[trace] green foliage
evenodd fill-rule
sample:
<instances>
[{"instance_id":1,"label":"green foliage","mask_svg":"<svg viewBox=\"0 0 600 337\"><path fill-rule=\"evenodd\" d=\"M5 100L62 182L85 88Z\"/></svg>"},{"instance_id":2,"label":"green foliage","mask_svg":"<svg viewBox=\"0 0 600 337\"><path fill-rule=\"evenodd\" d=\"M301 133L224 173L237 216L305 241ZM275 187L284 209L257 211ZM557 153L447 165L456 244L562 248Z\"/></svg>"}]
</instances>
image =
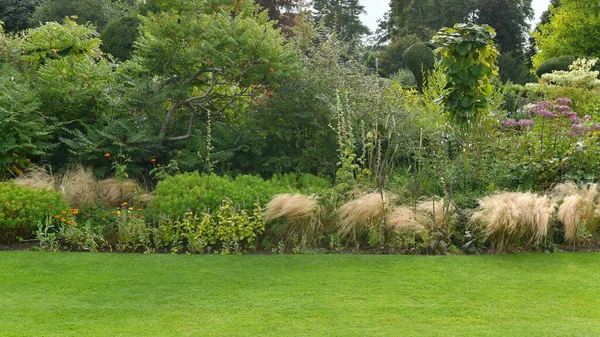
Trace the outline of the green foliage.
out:
<instances>
[{"instance_id":1,"label":"green foliage","mask_svg":"<svg viewBox=\"0 0 600 337\"><path fill-rule=\"evenodd\" d=\"M17 39L18 46L16 47L20 50L22 59L36 66L42 64L48 60L57 59L70 55L86 55L98 58L100 49L99 48L101 41L95 34L93 26L85 25L78 25L75 21L65 18L62 25L56 22L50 22L37 28L33 28L26 30L21 39Z\"/></svg>"},{"instance_id":2,"label":"green foliage","mask_svg":"<svg viewBox=\"0 0 600 337\"><path fill-rule=\"evenodd\" d=\"M176 1L160 3L165 12L148 13L148 17L142 17L141 35L137 42L133 60L139 65L136 73L142 78L140 86L145 96L139 99L148 103L142 108L150 110L153 115L157 115L157 107L166 108L164 115L158 114L162 120L159 135L167 140L184 140L190 137L198 113L204 114L206 108L218 114L237 102L249 103L249 96L270 95L269 88L281 86L282 81L290 77L295 64L293 55L283 47L283 38L268 19L266 12L257 13L257 6L250 2L243 2L195 0L182 2ZM172 137L165 137L168 133L183 134Z\"/></svg>"},{"instance_id":3,"label":"green foliage","mask_svg":"<svg viewBox=\"0 0 600 337\"><path fill-rule=\"evenodd\" d=\"M102 45L101 47L104 52L110 54L120 61L124 61L130 59L134 47L134 43L139 35L139 29L141 22L137 17L122 17L110 23L102 32L101 39L102 37Z\"/></svg>"},{"instance_id":4,"label":"green foliage","mask_svg":"<svg viewBox=\"0 0 600 337\"><path fill-rule=\"evenodd\" d=\"M334 31L339 39L349 41L353 41L358 39L362 36L369 33L369 29L361 21L359 15L365 13L364 6L360 4L358 0L313 0L312 5L317 23L325 26Z\"/></svg>"},{"instance_id":5,"label":"green foliage","mask_svg":"<svg viewBox=\"0 0 600 337\"><path fill-rule=\"evenodd\" d=\"M536 70L536 74L539 78L544 74L553 72L554 71L568 71L570 65L578 58L571 56L560 56L562 57L557 57L549 59L545 61L538 66Z\"/></svg>"},{"instance_id":6,"label":"green foliage","mask_svg":"<svg viewBox=\"0 0 600 337\"><path fill-rule=\"evenodd\" d=\"M521 58L515 56L514 52L508 52L499 54L497 61L498 61L499 75L501 80L505 83L509 81L513 83L520 84L525 84L536 80L534 75L530 72L528 68L524 63Z\"/></svg>"},{"instance_id":7,"label":"green foliage","mask_svg":"<svg viewBox=\"0 0 600 337\"><path fill-rule=\"evenodd\" d=\"M493 76L497 75L498 71L495 62L498 53L493 44L493 39L495 35L494 29L486 25L480 26L472 24L457 24L453 27L440 30L434 40L441 45L436 51L441 55L440 68L446 73L447 79L446 91L441 98L452 120L460 125L466 125L479 118L487 109L489 105L488 99L493 90L491 82Z\"/></svg>"},{"instance_id":8,"label":"green foliage","mask_svg":"<svg viewBox=\"0 0 600 337\"><path fill-rule=\"evenodd\" d=\"M25 29L29 27L28 22L31 15L35 9L43 0L0 0L0 21L4 22L4 26L7 32L16 32Z\"/></svg>"},{"instance_id":9,"label":"green foliage","mask_svg":"<svg viewBox=\"0 0 600 337\"><path fill-rule=\"evenodd\" d=\"M416 35L408 35L406 36L398 37L388 45L384 46L381 51L377 54L378 70L380 76L389 77L402 68L407 68L403 58L405 51L412 45L421 41Z\"/></svg>"},{"instance_id":10,"label":"green foliage","mask_svg":"<svg viewBox=\"0 0 600 337\"><path fill-rule=\"evenodd\" d=\"M262 218L262 209L259 202L255 203L252 211L236 207L230 199L225 199L222 203L213 213L207 212L197 214L186 212L183 219L165 223L160 225L159 232L163 244L173 253L181 250L185 252L200 253L211 250L224 254L239 253L256 248L257 237L265 231L265 224Z\"/></svg>"},{"instance_id":11,"label":"green foliage","mask_svg":"<svg viewBox=\"0 0 600 337\"><path fill-rule=\"evenodd\" d=\"M550 59L567 55L572 55L582 57L600 57L600 20L598 20L600 13L600 9L595 2L591 2L574 0L560 0L560 6L551 8L550 20L547 24L539 25L537 30L533 34L538 52L533 58L533 66L538 67L544 62Z\"/></svg>"},{"instance_id":12,"label":"green foliage","mask_svg":"<svg viewBox=\"0 0 600 337\"><path fill-rule=\"evenodd\" d=\"M35 10L30 20L32 27L49 22L60 22L66 17L73 17L78 23L82 24L90 23L100 30L104 29L108 24L119 16L127 12L127 8L121 1L103 0L45 0Z\"/></svg>"},{"instance_id":13,"label":"green foliage","mask_svg":"<svg viewBox=\"0 0 600 337\"><path fill-rule=\"evenodd\" d=\"M44 221L46 217L51 217L61 213L61 211L66 211L68 207L62 199L60 193L46 190L36 190L26 187L22 187L12 183L0 183L0 242L11 242L18 236L25 238L30 238L38 223Z\"/></svg>"},{"instance_id":14,"label":"green foliage","mask_svg":"<svg viewBox=\"0 0 600 337\"><path fill-rule=\"evenodd\" d=\"M54 146L50 139L57 127L53 120L39 113L40 102L36 91L28 78L14 69L13 65L0 63L0 102L0 178L9 174L18 175L33 157L48 157Z\"/></svg>"},{"instance_id":15,"label":"green foliage","mask_svg":"<svg viewBox=\"0 0 600 337\"><path fill-rule=\"evenodd\" d=\"M435 57L431 48L424 43L415 43L406 50L403 55L404 62L407 68L414 74L416 81L418 90L422 91L424 83L427 79L428 74L433 70L435 63Z\"/></svg>"},{"instance_id":16,"label":"green foliage","mask_svg":"<svg viewBox=\"0 0 600 337\"><path fill-rule=\"evenodd\" d=\"M148 212L154 219L164 215L172 220L183 216L188 209L195 213L199 213L217 209L225 197L229 198L233 204L246 209L252 206L257 201L264 205L276 194L301 190L319 190L327 184L321 179L292 175L276 176L267 181L257 176L245 175L240 175L235 178L213 174L208 175L192 172L166 178L158 183L152 203L148 206ZM290 183L292 177L296 178L294 183Z\"/></svg>"}]
</instances>

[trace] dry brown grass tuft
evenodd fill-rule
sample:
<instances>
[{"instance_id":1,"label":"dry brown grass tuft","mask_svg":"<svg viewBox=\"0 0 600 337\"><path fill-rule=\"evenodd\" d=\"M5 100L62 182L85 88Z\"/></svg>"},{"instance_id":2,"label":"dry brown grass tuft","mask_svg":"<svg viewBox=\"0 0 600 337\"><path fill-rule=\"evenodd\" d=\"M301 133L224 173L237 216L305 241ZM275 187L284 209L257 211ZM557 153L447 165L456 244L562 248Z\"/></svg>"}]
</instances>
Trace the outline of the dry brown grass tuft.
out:
<instances>
[{"instance_id":1,"label":"dry brown grass tuft","mask_svg":"<svg viewBox=\"0 0 600 337\"><path fill-rule=\"evenodd\" d=\"M36 166L34 167L28 168L26 172L22 175L16 178L14 181L17 185L34 188L35 189L39 189L56 190L54 179L50 173L42 167Z\"/></svg>"},{"instance_id":2,"label":"dry brown grass tuft","mask_svg":"<svg viewBox=\"0 0 600 337\"><path fill-rule=\"evenodd\" d=\"M68 170L60 177L59 190L62 194L65 200L73 207L82 207L96 203L99 199L98 197L97 182L91 170L80 165Z\"/></svg>"},{"instance_id":3,"label":"dry brown grass tuft","mask_svg":"<svg viewBox=\"0 0 600 337\"><path fill-rule=\"evenodd\" d=\"M451 204L447 204L443 198L438 200L434 199L426 200L420 203L416 206L417 211L427 215L430 220L431 225L440 226L444 225L449 221L448 217L455 212L455 207Z\"/></svg>"},{"instance_id":4,"label":"dry brown grass tuft","mask_svg":"<svg viewBox=\"0 0 600 337\"><path fill-rule=\"evenodd\" d=\"M392 213L387 217L386 225L389 229L393 230L404 231L411 231L420 232L424 230L429 222L431 222L427 217L427 216L418 211L415 210L408 207L401 206L394 209Z\"/></svg>"},{"instance_id":5,"label":"dry brown grass tuft","mask_svg":"<svg viewBox=\"0 0 600 337\"><path fill-rule=\"evenodd\" d=\"M98 181L98 190L101 197L106 204L112 207L118 207L124 202L131 203L135 198L138 188L138 184L134 181L129 179L125 180L120 180L112 178Z\"/></svg>"},{"instance_id":6,"label":"dry brown grass tuft","mask_svg":"<svg viewBox=\"0 0 600 337\"><path fill-rule=\"evenodd\" d=\"M383 201L381 193L376 193L370 193L346 203L338 209L339 224L339 228L338 232L341 237L345 237L351 234L355 235L365 231L372 225L382 221L388 201L393 197L388 193L383 193Z\"/></svg>"},{"instance_id":7,"label":"dry brown grass tuft","mask_svg":"<svg viewBox=\"0 0 600 337\"><path fill-rule=\"evenodd\" d=\"M563 200L558 210L557 218L565 226L565 239L570 243L577 243L582 235L580 224L590 233L594 233L597 229L600 222L599 209L600 211L600 197L597 184L592 184L580 187L570 182L566 183L560 184L555 187L553 191L554 198L558 200Z\"/></svg>"},{"instance_id":8,"label":"dry brown grass tuft","mask_svg":"<svg viewBox=\"0 0 600 337\"><path fill-rule=\"evenodd\" d=\"M278 228L277 232L282 233L287 243L290 244L297 238L301 247L304 247L314 242L318 237L322 230L322 224L320 218L323 208L319 204L316 196L307 196L300 194L280 194L275 196L266 206L264 216L265 222L272 222L278 219L286 219L285 223L282 228Z\"/></svg>"},{"instance_id":9,"label":"dry brown grass tuft","mask_svg":"<svg viewBox=\"0 0 600 337\"><path fill-rule=\"evenodd\" d=\"M549 219L553 211L554 207L547 196L539 196L532 193L505 192L486 197L480 200L480 210L473 215L473 220L485 225L487 228L487 236L495 243L496 249L503 250L510 244L523 239L533 242L542 239L547 236Z\"/></svg>"}]
</instances>

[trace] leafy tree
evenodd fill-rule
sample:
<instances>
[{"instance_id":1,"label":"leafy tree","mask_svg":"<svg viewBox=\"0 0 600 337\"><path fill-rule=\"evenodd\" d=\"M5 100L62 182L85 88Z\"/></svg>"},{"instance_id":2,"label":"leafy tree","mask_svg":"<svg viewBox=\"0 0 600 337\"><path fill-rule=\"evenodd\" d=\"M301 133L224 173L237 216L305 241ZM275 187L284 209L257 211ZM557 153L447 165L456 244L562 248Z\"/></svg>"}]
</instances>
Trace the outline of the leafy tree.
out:
<instances>
[{"instance_id":1,"label":"leafy tree","mask_svg":"<svg viewBox=\"0 0 600 337\"><path fill-rule=\"evenodd\" d=\"M256 3L260 5L264 9L268 11L269 19L278 21L278 26L282 26L287 32L291 26L292 27L296 25L298 16L297 11L302 4L304 0L256 0Z\"/></svg>"},{"instance_id":2,"label":"leafy tree","mask_svg":"<svg viewBox=\"0 0 600 337\"><path fill-rule=\"evenodd\" d=\"M534 56L533 60L534 66L538 66L546 60L556 57L570 55L575 56L600 57L600 7L596 2L592 2L572 0L560 0L560 7L551 7L550 12L550 19L548 23L539 26L539 30L533 33L539 52Z\"/></svg>"},{"instance_id":3,"label":"leafy tree","mask_svg":"<svg viewBox=\"0 0 600 337\"><path fill-rule=\"evenodd\" d=\"M530 0L479 0L478 9L474 23L481 24L486 24L492 27L496 32L496 36L494 40L500 47L500 52L510 52L519 59L524 52L525 38L526 34L529 30L528 20L532 20L534 15Z\"/></svg>"},{"instance_id":4,"label":"leafy tree","mask_svg":"<svg viewBox=\"0 0 600 337\"><path fill-rule=\"evenodd\" d=\"M0 21L4 21L4 27L7 32L14 32L25 29L29 27L29 19L35 9L43 0L0 0Z\"/></svg>"},{"instance_id":5,"label":"leafy tree","mask_svg":"<svg viewBox=\"0 0 600 337\"><path fill-rule=\"evenodd\" d=\"M136 17L123 17L111 22L102 32L101 39L102 37L102 43L101 47L103 51L112 55L119 60L122 61L129 59L133 51L134 43L139 35L139 26L141 25L141 21Z\"/></svg>"},{"instance_id":6,"label":"leafy tree","mask_svg":"<svg viewBox=\"0 0 600 337\"><path fill-rule=\"evenodd\" d=\"M313 0L312 4L315 12L316 21L335 31L340 39L351 41L357 39L366 34L369 34L369 29L360 21L359 15L365 13L364 6L360 5L358 0Z\"/></svg>"},{"instance_id":7,"label":"leafy tree","mask_svg":"<svg viewBox=\"0 0 600 337\"><path fill-rule=\"evenodd\" d=\"M0 63L0 71L3 75L0 79L0 177L4 177L9 173L15 175L20 174L32 156L39 157L48 156L54 147L51 138L54 130L53 121L39 112L40 102L33 84L30 80L10 64L6 63Z\"/></svg>"},{"instance_id":8,"label":"leafy tree","mask_svg":"<svg viewBox=\"0 0 600 337\"><path fill-rule=\"evenodd\" d=\"M33 27L48 22L61 22L66 17L74 17L74 20L80 24L91 23L101 31L111 22L119 16L126 16L131 9L124 3L120 1L104 0L46 0L39 6L35 10L31 18L31 23Z\"/></svg>"},{"instance_id":9,"label":"leafy tree","mask_svg":"<svg viewBox=\"0 0 600 337\"><path fill-rule=\"evenodd\" d=\"M161 2L162 11L156 14L148 12L148 17L142 17L141 35L130 67L140 75L144 75L139 108L151 118L158 118L160 127L156 135L172 141L189 139L199 114L209 110L218 118L234 104L262 95L271 95L272 88L277 87L286 79L292 76L294 65L293 55L284 48L282 39L265 12L259 13L257 6L247 1L215 0L197 0L181 2L173 0Z\"/></svg>"}]
</instances>

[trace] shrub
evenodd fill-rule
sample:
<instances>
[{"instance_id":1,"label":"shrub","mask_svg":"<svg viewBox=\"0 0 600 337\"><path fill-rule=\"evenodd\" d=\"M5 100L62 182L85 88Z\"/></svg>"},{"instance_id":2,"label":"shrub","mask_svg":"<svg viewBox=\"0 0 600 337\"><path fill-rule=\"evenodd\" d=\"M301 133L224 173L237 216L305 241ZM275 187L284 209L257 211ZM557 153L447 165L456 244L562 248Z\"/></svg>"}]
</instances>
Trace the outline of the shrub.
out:
<instances>
[{"instance_id":1,"label":"shrub","mask_svg":"<svg viewBox=\"0 0 600 337\"><path fill-rule=\"evenodd\" d=\"M418 90L422 91L424 82L430 71L434 70L435 62L435 57L431 48L424 43L415 43L405 51L403 56L405 65L414 74L416 81Z\"/></svg>"},{"instance_id":2,"label":"shrub","mask_svg":"<svg viewBox=\"0 0 600 337\"><path fill-rule=\"evenodd\" d=\"M149 206L148 211L151 216L156 218L163 215L174 220L181 217L189 210L196 213L212 210L216 210L225 198L229 198L233 204L238 205L243 208L251 207L257 200L262 204L266 204L273 195L293 190L284 179L278 178L268 181L264 180L258 176L246 175L238 175L235 179L228 176L209 175L192 172L166 178L158 183L155 193L156 194Z\"/></svg>"},{"instance_id":3,"label":"shrub","mask_svg":"<svg viewBox=\"0 0 600 337\"><path fill-rule=\"evenodd\" d=\"M0 242L12 242L18 236L25 238L32 238L32 232L37 224L49 216L55 216L68 209L60 194L60 193L43 189L34 190L28 187L19 186L13 183L0 183Z\"/></svg>"},{"instance_id":4,"label":"shrub","mask_svg":"<svg viewBox=\"0 0 600 337\"><path fill-rule=\"evenodd\" d=\"M168 221L160 225L157 234L161 244L174 253L182 250L186 252L199 253L212 250L218 251L222 254L240 253L246 250L253 250L256 246L257 237L265 231L265 225L262 215L262 209L259 203L254 203L254 208L250 211L234 206L230 199L225 199L219 208L213 213L205 212L198 214L191 212L186 212L182 219L172 222Z\"/></svg>"},{"instance_id":5,"label":"shrub","mask_svg":"<svg viewBox=\"0 0 600 337\"><path fill-rule=\"evenodd\" d=\"M573 56L562 56L554 58L548 60L539 65L536 70L536 75L541 78L543 74L550 73L554 71L569 71L569 67L577 58Z\"/></svg>"},{"instance_id":6,"label":"shrub","mask_svg":"<svg viewBox=\"0 0 600 337\"><path fill-rule=\"evenodd\" d=\"M103 43L101 47L103 51L112 55L121 61L129 60L134 47L134 42L139 35L139 28L141 21L135 17L123 17L112 22L103 30L101 35Z\"/></svg>"}]
</instances>

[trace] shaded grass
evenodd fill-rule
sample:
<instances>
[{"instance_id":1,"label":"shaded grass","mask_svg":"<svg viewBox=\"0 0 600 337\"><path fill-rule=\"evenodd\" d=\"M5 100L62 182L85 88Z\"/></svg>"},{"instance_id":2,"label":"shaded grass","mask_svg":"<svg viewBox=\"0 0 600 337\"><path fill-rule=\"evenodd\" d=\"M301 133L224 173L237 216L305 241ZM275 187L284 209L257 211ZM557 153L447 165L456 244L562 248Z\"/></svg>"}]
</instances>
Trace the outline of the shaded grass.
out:
<instances>
[{"instance_id":1,"label":"shaded grass","mask_svg":"<svg viewBox=\"0 0 600 337\"><path fill-rule=\"evenodd\" d=\"M329 255L239 256L105 254L91 253L47 253L18 251L0 253L0 335L5 336L283 336L545 336L600 336L600 286L597 281L600 275L600 254L591 253L540 255L452 256L444 257L420 256Z\"/></svg>"}]
</instances>

